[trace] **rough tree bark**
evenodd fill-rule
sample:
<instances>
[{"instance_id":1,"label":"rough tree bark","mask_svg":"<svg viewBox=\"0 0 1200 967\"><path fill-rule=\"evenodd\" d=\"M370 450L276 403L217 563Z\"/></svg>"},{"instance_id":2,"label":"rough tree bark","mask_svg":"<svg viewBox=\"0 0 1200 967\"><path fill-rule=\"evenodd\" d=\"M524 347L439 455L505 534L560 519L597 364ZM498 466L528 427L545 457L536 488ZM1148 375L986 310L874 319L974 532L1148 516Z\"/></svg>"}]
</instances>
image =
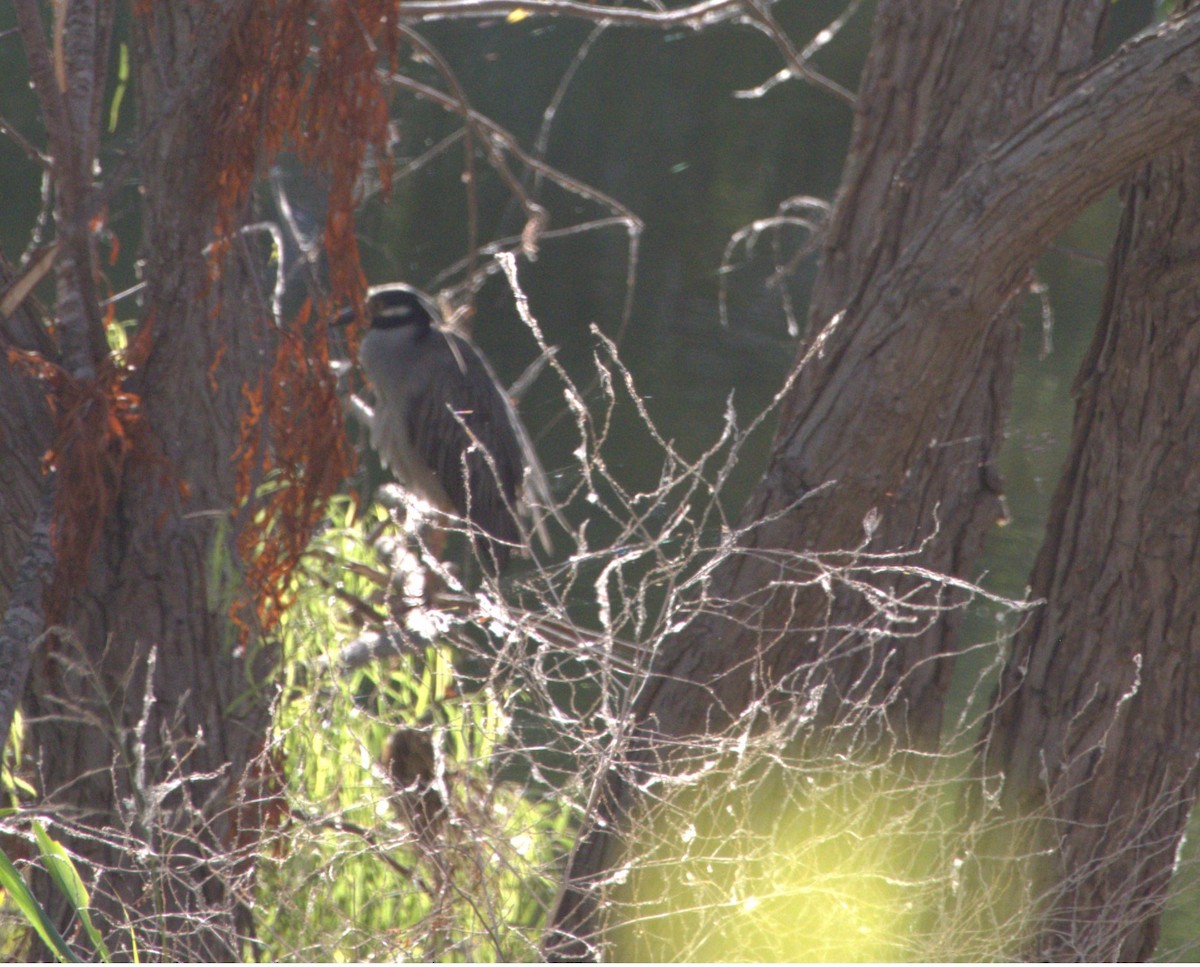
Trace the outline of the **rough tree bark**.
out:
<instances>
[{"instance_id":1,"label":"rough tree bark","mask_svg":"<svg viewBox=\"0 0 1200 967\"><path fill-rule=\"evenodd\" d=\"M1071 451L1051 508L1049 529L1032 574L1032 594L1047 601L1015 639L988 733L987 772L1004 776L1002 803L1013 816L1049 814L1043 846L1050 847L1033 888L1049 902L1044 925L1030 952L1034 960L1141 961L1153 954L1177 851L1197 790L1200 743L1200 595L1197 562L1200 532L1200 270L1200 138L1141 169L1124 191L1125 211L1110 264L1109 287L1099 329L1077 380L1078 403Z\"/></svg>"},{"instance_id":2,"label":"rough tree bark","mask_svg":"<svg viewBox=\"0 0 1200 967\"><path fill-rule=\"evenodd\" d=\"M990 293L981 283L995 272L974 273L974 252L937 251L928 243L939 212L948 213L943 196L995 142L1034 114L1090 65L1104 16L1104 3L1014 5L982 0L958 9L944 2L882 4L862 89L845 183L838 197L811 314L815 335L832 321L821 353L806 363L784 405L767 475L743 515L743 523L769 519L830 480L837 484L749 534L749 545L829 552L862 545L864 517L876 509L880 522L866 551L910 550L938 530L922 548L921 565L963 575L998 514L999 481L993 462L1007 409L1018 331L1009 303L1036 251L1027 247L1016 258L1028 260ZM952 624L944 618L920 635L888 626L874 648L855 648L866 636L842 637L819 630L866 618L859 595L841 594L831 615L823 591L799 595L779 580L788 576L773 562L747 555L735 557L714 581L716 599L738 599L741 588L769 588L735 613L715 617L678 644L656 670L706 682L721 677L721 696L732 710L746 708L751 684L746 674L725 675L722 666L771 643L768 673L775 683L817 658L833 710L857 702L879 702L900 684L896 708L918 710L896 722L918 746L936 746L951 662L921 661L947 649ZM974 220L998 193L1000 175L980 166L953 192L976 191L979 213L962 209L967 237L943 237L943 244L979 244L969 235L986 227ZM660 727L685 734L700 724L664 710ZM897 323L902 314L923 318L928 305L931 317L909 327ZM669 705L670 686L653 704ZM991 244L1016 242L1010 234ZM990 254L1012 258L997 246Z\"/></svg>"},{"instance_id":3,"label":"rough tree bark","mask_svg":"<svg viewBox=\"0 0 1200 967\"><path fill-rule=\"evenodd\" d=\"M1046 104L1064 80L1054 75L1086 65L1100 16L1099 4L1035 4L1009 22L1002 5L969 4L991 30L976 38L967 27L945 19L944 3L925 6L921 29L945 40L924 51L904 30L912 4L881 5L879 30L860 99L853 165L829 242L834 279L817 297L815 323L824 325L785 406L767 474L743 514L743 524L771 521L748 532L751 553L733 555L714 575L709 599L738 604L698 621L665 649L637 703L640 742L632 755L652 761L665 737L687 737L719 729L762 697L827 685L833 709L857 702L878 703L900 684L899 726L906 741L933 742L940 727L944 672L932 667L912 672L923 658L949 646L944 626L908 638L885 636L844 660L837 650L845 640L820 634L827 599L818 591L796 593L796 579L769 549L832 551L861 545L867 515L882 515L872 549L889 550L930 532L935 505L942 523L933 566L961 573L994 515L996 489L990 462L1007 402L1014 334L1006 310L1038 254L1086 204L1146 159L1178 142L1199 124L1200 19L1193 17L1131 44L1095 71L1068 79L1069 92ZM632 800L628 785L614 772L597 801L597 824L583 836L571 865L547 949L563 958L593 955L582 942L596 938L594 887L613 858L615 827ZM936 149L944 120L932 114L910 135L895 133L879 149L912 147L896 179L889 164L874 174L870 119L910 93L896 88L897 65L918 63L946 48L960 61L941 65L917 90L959 120L964 138L943 154ZM983 106L978 127L959 114L972 109L941 82L993 63L991 51L1025 65L1024 52L1035 51L1051 65L1011 112ZM871 211L842 215L843 206L881 196L885 216L878 240ZM1012 134L982 152L979 143L1025 120ZM911 186L930 165L939 173L929 185Z\"/></svg>"},{"instance_id":4,"label":"rough tree bark","mask_svg":"<svg viewBox=\"0 0 1200 967\"><path fill-rule=\"evenodd\" d=\"M270 361L273 336L258 266L236 242L218 265L206 250L217 222L205 139L217 93L213 66L245 4L152 4L132 18L139 115L137 157L144 201L145 283L141 335L152 341L140 369L125 381L157 451L152 460L135 465L113 461L112 504L92 509L102 528L90 558L74 562L73 588L53 620L58 630L35 659L24 713L44 814L91 879L97 915L115 957L147 957L203 961L240 959L232 885L239 873L237 807L248 765L263 743L271 697L263 679L273 660L268 648L230 626L227 574L215 562L234 559L221 525L236 502L234 455L245 401L242 392ZM62 92L31 64L43 108L61 103L71 121L47 117L51 154L72 161L75 171L55 180L59 229L59 360L82 354L67 343L82 336L93 371L100 370L105 352L86 224L103 202L95 171L111 5L72 3L62 29L67 77L90 72L91 87L73 82ZM28 530L40 459L54 430L38 390L6 370L2 412L5 426L28 418L28 429L1 437L6 489L17 535ZM47 51L38 6L22 2L26 48ZM71 919L63 897L43 878L36 884L41 900L64 930ZM26 329L7 328L10 339L25 349L46 348ZM60 461L93 445L87 439L60 440ZM6 543L2 573L10 582L14 557ZM63 324L76 303L86 325ZM86 383L87 368L71 367L72 375Z\"/></svg>"},{"instance_id":5,"label":"rough tree bark","mask_svg":"<svg viewBox=\"0 0 1200 967\"><path fill-rule=\"evenodd\" d=\"M52 420L43 392L35 383L0 361L0 422L0 537L0 600L5 621L0 626L0 734L8 734L14 712L21 702L35 646L31 640L39 638L46 623L42 598L47 580L48 554L34 546L32 537L40 507L47 517L52 511L52 481L42 474L41 457L52 445ZM52 347L41 322L29 305L24 305L0 323L0 353L12 346L37 347L44 356L52 356ZM6 290L18 280L12 267L0 260L0 291Z\"/></svg>"},{"instance_id":6,"label":"rough tree bark","mask_svg":"<svg viewBox=\"0 0 1200 967\"><path fill-rule=\"evenodd\" d=\"M871 59L860 86L860 112L809 313L817 327L863 297L880 277L886 276L938 206L943 193L994 143L1063 91L1095 58L1110 4L1091 0L1048 11L1045 2L1002 3L986 0L954 5L938 2L882 4L877 14ZM900 339L891 350L899 386L879 391L904 394L915 373L934 365L958 370L953 397L935 401L931 434L911 451L902 484L892 493L876 494L881 520L866 551L890 552L921 547L920 565L941 573L968 578L985 536L1003 512L995 459L1003 439L1020 333L1017 305L1009 305L983 320L975 354L969 363L945 354L907 358ZM944 700L954 666L953 658L929 662L929 657L953 655L961 610L944 611L926 628L828 666L840 693L853 701L877 701L899 686L894 723L917 748L937 748ZM835 450L839 429L817 407L818 366L785 402L779 425L806 438L805 448L818 454ZM837 519L846 508L835 491L830 500L803 507L780 537L798 547L835 549L863 518ZM837 480L871 479L876 449L887 445L888 427L878 426L875 447L852 460L839 449L836 466ZM860 595L846 595L831 617L839 624L860 623L870 618ZM918 583L911 580L896 588L902 593ZM895 650L903 656L889 662L884 655Z\"/></svg>"}]
</instances>

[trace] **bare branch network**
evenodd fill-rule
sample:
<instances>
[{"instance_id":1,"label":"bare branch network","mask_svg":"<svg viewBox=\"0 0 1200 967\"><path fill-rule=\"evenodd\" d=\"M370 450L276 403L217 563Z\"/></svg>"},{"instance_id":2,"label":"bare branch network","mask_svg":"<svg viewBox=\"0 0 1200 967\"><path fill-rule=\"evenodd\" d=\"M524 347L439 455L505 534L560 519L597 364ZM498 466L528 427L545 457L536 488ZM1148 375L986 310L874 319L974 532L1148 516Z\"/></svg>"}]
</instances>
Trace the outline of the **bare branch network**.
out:
<instances>
[{"instance_id":1,"label":"bare branch network","mask_svg":"<svg viewBox=\"0 0 1200 967\"><path fill-rule=\"evenodd\" d=\"M561 17L597 22L602 27L646 27L666 30L684 28L698 31L726 23L747 25L761 31L776 45L787 67L784 71L745 96L757 96L776 84L784 74L806 81L852 107L855 103L853 93L816 71L809 63L813 55L832 40L860 5L854 2L802 50L797 50L770 12L772 4L758 0L712 0L675 9L581 3L576 0L536 0L528 4L514 0L434 0L430 2L405 3L402 7L403 17L413 21L537 16L554 18Z\"/></svg>"}]
</instances>

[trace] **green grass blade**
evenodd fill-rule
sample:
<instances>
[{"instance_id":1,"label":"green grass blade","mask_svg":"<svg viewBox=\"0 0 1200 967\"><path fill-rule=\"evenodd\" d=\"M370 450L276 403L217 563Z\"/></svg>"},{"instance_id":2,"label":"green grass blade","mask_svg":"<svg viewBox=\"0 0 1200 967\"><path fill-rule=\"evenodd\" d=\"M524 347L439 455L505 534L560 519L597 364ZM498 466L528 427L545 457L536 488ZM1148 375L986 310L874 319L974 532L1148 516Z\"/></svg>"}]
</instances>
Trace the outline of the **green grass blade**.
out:
<instances>
[{"instance_id":1,"label":"green grass blade","mask_svg":"<svg viewBox=\"0 0 1200 967\"><path fill-rule=\"evenodd\" d=\"M111 962L111 955L100 933L96 928L90 916L90 896L76 868L62 844L52 839L41 824L34 822L32 827L39 846L43 863L58 888L67 898L98 955L103 962Z\"/></svg>"},{"instance_id":2,"label":"green grass blade","mask_svg":"<svg viewBox=\"0 0 1200 967\"><path fill-rule=\"evenodd\" d=\"M81 963L68 946L30 890L19 872L2 852L0 852L0 887L6 891L27 921L36 931L46 945L54 954L60 962L73 963Z\"/></svg>"}]
</instances>

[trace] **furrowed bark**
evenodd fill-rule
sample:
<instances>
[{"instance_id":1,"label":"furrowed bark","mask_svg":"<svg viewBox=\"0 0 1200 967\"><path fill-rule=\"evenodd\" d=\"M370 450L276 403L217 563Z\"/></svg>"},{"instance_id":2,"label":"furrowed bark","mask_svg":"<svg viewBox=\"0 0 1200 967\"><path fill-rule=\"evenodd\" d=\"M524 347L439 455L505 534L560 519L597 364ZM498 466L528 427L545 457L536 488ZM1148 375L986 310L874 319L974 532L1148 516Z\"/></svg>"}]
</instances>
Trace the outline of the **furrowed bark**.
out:
<instances>
[{"instance_id":1,"label":"furrowed bark","mask_svg":"<svg viewBox=\"0 0 1200 967\"><path fill-rule=\"evenodd\" d=\"M1038 865L1032 891L1046 903L1046 916L1029 952L1033 960L1142 961L1153 955L1178 848L1197 792L1200 751L1200 572L1196 565L1200 536L1200 379L1200 139L1194 138L1140 170L1124 190L1125 211L1110 264L1109 288L1101 322L1077 381L1078 403L1070 455L1052 505L1049 529L1031 577L1032 592L1047 601L1016 637L988 730L986 769L1003 778L1002 806L1011 817L1049 816L1040 832L1049 851Z\"/></svg>"}]
</instances>

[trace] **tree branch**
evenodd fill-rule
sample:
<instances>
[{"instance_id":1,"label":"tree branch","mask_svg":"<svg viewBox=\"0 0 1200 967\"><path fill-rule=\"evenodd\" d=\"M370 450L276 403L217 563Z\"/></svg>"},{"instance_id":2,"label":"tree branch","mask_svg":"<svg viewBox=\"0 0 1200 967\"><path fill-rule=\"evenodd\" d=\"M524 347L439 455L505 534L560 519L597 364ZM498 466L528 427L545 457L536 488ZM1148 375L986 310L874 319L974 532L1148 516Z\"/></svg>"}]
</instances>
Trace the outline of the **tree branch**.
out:
<instances>
[{"instance_id":1,"label":"tree branch","mask_svg":"<svg viewBox=\"0 0 1200 967\"><path fill-rule=\"evenodd\" d=\"M811 68L770 14L768 5L757 0L708 0L675 10L661 10L588 3L575 0L419 0L401 5L401 16L406 19L423 21L503 17L516 13L528 16L565 17L598 22L608 26L651 27L665 30L683 27L699 30L727 21L743 22L760 30L769 37L779 50L790 72L850 105L854 104L854 94Z\"/></svg>"},{"instance_id":2,"label":"tree branch","mask_svg":"<svg viewBox=\"0 0 1200 967\"><path fill-rule=\"evenodd\" d=\"M873 433L883 421L913 436L913 446L927 445L933 413L916 420L879 370L890 354L881 351L892 339L912 339L915 358L932 359L957 350L965 360L984 323L1001 309L1019 288L1031 263L1087 205L1142 163L1200 129L1200 14L1173 19L1130 43L987 154L949 192L945 202L887 276L876 283L830 329L825 360L805 374L808 418L789 428L790 412L783 413L778 446L789 469L809 489L837 476L834 465L819 460L805 444L819 423L828 422L850 435L843 443L874 452L873 439L852 436ZM876 486L865 497L864 506L838 516L855 523L840 537L855 537L864 512L903 477L905 447L891 447L892 466L875 466ZM953 369L927 366L917 377L930 384L912 391L928 399L940 399ZM841 393L850 358L861 385L879 387L872 393ZM864 407L881 407L870 420L862 419ZM845 500L845 489L838 488L838 502Z\"/></svg>"},{"instance_id":3,"label":"tree branch","mask_svg":"<svg viewBox=\"0 0 1200 967\"><path fill-rule=\"evenodd\" d=\"M605 21L612 25L635 26L650 26L662 28L688 27L698 29L745 15L744 0L708 0L675 10L665 11L581 2L581 0L532 0L526 3L519 0L417 0L403 5L401 15L410 20L468 19L504 17L519 10L527 15L556 17L565 16L586 20Z\"/></svg>"}]
</instances>

